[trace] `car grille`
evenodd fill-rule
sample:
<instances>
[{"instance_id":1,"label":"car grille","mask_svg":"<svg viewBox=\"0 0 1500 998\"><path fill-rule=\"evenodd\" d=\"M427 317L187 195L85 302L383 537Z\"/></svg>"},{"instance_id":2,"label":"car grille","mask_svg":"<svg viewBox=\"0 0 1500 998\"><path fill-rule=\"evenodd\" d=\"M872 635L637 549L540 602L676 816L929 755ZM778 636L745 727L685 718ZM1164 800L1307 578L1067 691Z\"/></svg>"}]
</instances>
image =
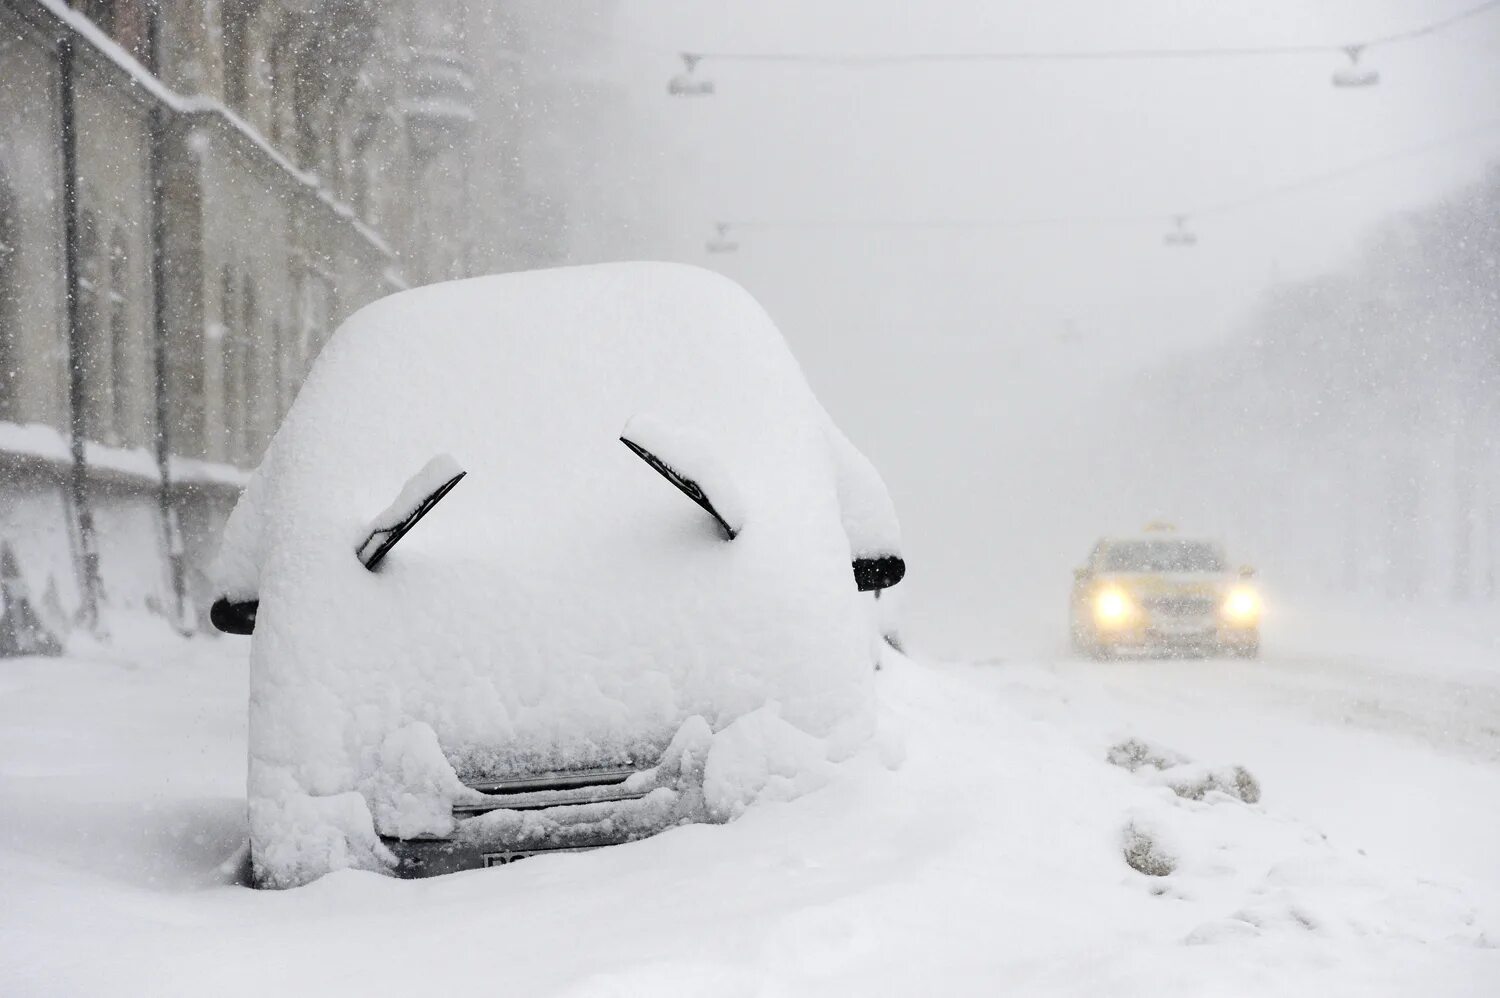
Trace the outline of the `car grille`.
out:
<instances>
[{"instance_id":1,"label":"car grille","mask_svg":"<svg viewBox=\"0 0 1500 998\"><path fill-rule=\"evenodd\" d=\"M636 800L646 795L647 789L626 788L626 781L638 771L633 768L618 768L542 774L505 780L479 780L468 782L469 788L485 795L483 799L462 801L454 804L453 813L457 819L499 810L541 810L554 807Z\"/></svg>"},{"instance_id":2,"label":"car grille","mask_svg":"<svg viewBox=\"0 0 1500 998\"><path fill-rule=\"evenodd\" d=\"M627 802L643 799L660 784L651 773L632 766L549 772L502 778L469 776L463 781L471 792L453 804L452 813L458 827L449 835L423 835L406 840L382 835L382 841L398 858L395 874L403 878L427 877L484 867L503 866L541 854L587 851L653 835L679 821L679 813L671 807L628 812ZM504 820L487 823L477 818L500 812L548 812L541 822Z\"/></svg>"},{"instance_id":3,"label":"car grille","mask_svg":"<svg viewBox=\"0 0 1500 998\"><path fill-rule=\"evenodd\" d=\"M1154 615L1185 617L1210 615L1215 611L1216 600L1211 596L1164 595L1148 597L1142 600L1143 607Z\"/></svg>"}]
</instances>

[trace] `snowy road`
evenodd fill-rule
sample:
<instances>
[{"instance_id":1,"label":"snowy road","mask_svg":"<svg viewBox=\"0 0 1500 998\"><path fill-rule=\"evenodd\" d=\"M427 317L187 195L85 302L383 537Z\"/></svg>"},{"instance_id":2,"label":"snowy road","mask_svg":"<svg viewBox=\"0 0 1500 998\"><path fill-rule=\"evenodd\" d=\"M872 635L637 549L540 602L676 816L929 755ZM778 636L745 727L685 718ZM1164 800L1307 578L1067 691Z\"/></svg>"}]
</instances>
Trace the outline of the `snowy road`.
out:
<instances>
[{"instance_id":1,"label":"snowy road","mask_svg":"<svg viewBox=\"0 0 1500 998\"><path fill-rule=\"evenodd\" d=\"M1466 887L1486 926L1500 925L1500 849L1495 846L1500 810L1500 654L1492 631L1464 634L1466 621L1388 621L1371 635L1369 619L1336 620L1331 634L1320 629L1280 636L1262 660L1084 662L1061 656L1039 663L989 663L992 681L1017 709L1073 731L1079 739L1107 729L1159 741L1198 757L1233 760L1250 768L1266 787L1264 807L1299 817L1338 840L1411 873Z\"/></svg>"},{"instance_id":2,"label":"snowy road","mask_svg":"<svg viewBox=\"0 0 1500 998\"><path fill-rule=\"evenodd\" d=\"M885 734L824 789L789 804L760 806L729 826L684 828L628 846L411 884L346 872L292 892L254 892L226 885L218 868L242 837L245 669L238 641L141 639L59 661L23 660L0 663L0 994L407 993L503 984L520 993L587 995L672 994L1494 994L1500 986L1500 851L1492 846L1500 802L1499 673L1492 636L1471 620L1347 618L1313 627L1287 621L1260 662L1081 662L1042 655L952 666L897 662L880 679ZM1171 773L1129 772L1103 762L1108 747L1130 735L1215 767L1242 763L1259 781L1264 797L1252 806L1221 793L1185 800L1163 785ZM1145 833L1174 866L1170 876L1150 877L1126 867L1121 846L1128 827Z\"/></svg>"}]
</instances>

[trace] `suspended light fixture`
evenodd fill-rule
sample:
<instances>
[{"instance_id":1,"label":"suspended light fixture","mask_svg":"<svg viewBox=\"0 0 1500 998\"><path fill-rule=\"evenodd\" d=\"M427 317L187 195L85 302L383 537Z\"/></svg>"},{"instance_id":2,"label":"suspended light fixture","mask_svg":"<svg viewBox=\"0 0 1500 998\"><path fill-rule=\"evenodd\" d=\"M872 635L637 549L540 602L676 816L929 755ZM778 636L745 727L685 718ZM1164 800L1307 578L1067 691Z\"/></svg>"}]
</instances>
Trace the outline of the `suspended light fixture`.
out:
<instances>
[{"instance_id":1,"label":"suspended light fixture","mask_svg":"<svg viewBox=\"0 0 1500 998\"><path fill-rule=\"evenodd\" d=\"M1186 224L1188 216L1180 214L1173 216L1174 228L1166 233L1163 241L1167 246L1176 247L1191 247L1197 244L1197 235L1186 228Z\"/></svg>"},{"instance_id":2,"label":"suspended light fixture","mask_svg":"<svg viewBox=\"0 0 1500 998\"><path fill-rule=\"evenodd\" d=\"M1377 70L1359 66L1359 61L1364 45L1350 45L1343 48L1350 61L1350 65L1336 70L1332 75L1332 84L1337 88L1349 88L1370 87L1378 84L1381 76Z\"/></svg>"},{"instance_id":3,"label":"suspended light fixture","mask_svg":"<svg viewBox=\"0 0 1500 998\"><path fill-rule=\"evenodd\" d=\"M681 55L686 71L673 76L668 82L668 92L670 96L689 97L699 97L712 95L715 91L714 81L697 77L695 71L702 56L683 52Z\"/></svg>"},{"instance_id":4,"label":"suspended light fixture","mask_svg":"<svg viewBox=\"0 0 1500 998\"><path fill-rule=\"evenodd\" d=\"M711 254L735 253L739 247L738 242L728 238L729 223L716 223L716 235L707 240L705 246L706 251Z\"/></svg>"}]
</instances>

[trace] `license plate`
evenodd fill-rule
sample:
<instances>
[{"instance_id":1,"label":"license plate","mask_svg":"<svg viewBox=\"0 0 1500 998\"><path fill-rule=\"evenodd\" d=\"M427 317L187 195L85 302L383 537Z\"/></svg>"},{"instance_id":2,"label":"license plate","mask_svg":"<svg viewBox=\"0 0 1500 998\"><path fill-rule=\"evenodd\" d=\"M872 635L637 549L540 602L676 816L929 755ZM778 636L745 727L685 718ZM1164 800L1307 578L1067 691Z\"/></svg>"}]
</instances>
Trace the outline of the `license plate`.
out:
<instances>
[{"instance_id":1,"label":"license plate","mask_svg":"<svg viewBox=\"0 0 1500 998\"><path fill-rule=\"evenodd\" d=\"M575 853L589 851L596 847L590 846L582 847L552 848L545 848L533 850L515 850L482 854L484 867L503 866L530 857L552 853Z\"/></svg>"},{"instance_id":2,"label":"license plate","mask_svg":"<svg viewBox=\"0 0 1500 998\"><path fill-rule=\"evenodd\" d=\"M1206 635L1212 632L1213 626L1211 621L1197 620L1162 621L1154 623L1154 630L1161 634L1173 636L1195 636Z\"/></svg>"}]
</instances>

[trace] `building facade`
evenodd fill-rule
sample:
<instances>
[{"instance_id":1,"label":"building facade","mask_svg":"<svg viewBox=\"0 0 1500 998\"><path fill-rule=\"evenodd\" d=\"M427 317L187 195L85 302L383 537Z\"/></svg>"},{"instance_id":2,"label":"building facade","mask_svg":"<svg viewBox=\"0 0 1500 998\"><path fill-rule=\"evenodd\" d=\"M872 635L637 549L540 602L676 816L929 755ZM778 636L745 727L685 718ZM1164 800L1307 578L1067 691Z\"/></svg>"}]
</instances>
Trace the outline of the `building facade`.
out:
<instances>
[{"instance_id":1,"label":"building facade","mask_svg":"<svg viewBox=\"0 0 1500 998\"><path fill-rule=\"evenodd\" d=\"M26 0L0 0L0 635L0 654L44 650L78 626L105 635L122 613L153 613L181 628L197 628L209 593L205 572L223 521L323 342L342 318L366 302L402 287L465 275L473 267L466 207L474 88L457 0Z\"/></svg>"}]
</instances>

